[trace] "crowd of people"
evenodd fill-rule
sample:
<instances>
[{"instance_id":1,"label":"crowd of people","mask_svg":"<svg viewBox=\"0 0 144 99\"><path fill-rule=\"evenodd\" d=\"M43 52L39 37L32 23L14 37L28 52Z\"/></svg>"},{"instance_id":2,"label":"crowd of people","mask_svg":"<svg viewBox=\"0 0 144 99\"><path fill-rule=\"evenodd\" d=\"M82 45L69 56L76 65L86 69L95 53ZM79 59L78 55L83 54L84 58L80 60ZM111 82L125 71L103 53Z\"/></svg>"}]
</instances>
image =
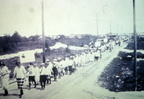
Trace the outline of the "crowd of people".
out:
<instances>
[{"instance_id":1,"label":"crowd of people","mask_svg":"<svg viewBox=\"0 0 144 99\"><path fill-rule=\"evenodd\" d=\"M17 84L18 88L20 91L19 97L21 98L24 93L23 92L23 86L25 81L28 81L28 90L30 90L34 84L34 87L32 88L36 88L39 84L41 86L41 90L44 90L46 85L47 84L51 84L51 79L53 79L53 81L57 81L58 78L60 78L65 75L70 75L75 71L77 67L81 67L88 63L88 62L92 62L95 61L94 56L98 55L96 52L95 54L91 52L86 52L77 55L73 55L68 57L66 57L62 59L59 56L57 59L53 59L53 61L51 61L47 59L47 61L46 63L42 63L39 65L35 63L29 63L28 66L24 66L19 62L18 61L15 63L15 67L13 73L13 78L11 79L16 79ZM8 65L7 67L4 62L1 61L0 64L0 74L1 82L4 92L4 96L7 96L8 94L9 81L9 77L11 72L12 71L8 69ZM90 57L88 58L86 60L86 57Z\"/></svg>"},{"instance_id":2,"label":"crowd of people","mask_svg":"<svg viewBox=\"0 0 144 99\"><path fill-rule=\"evenodd\" d=\"M27 89L29 90L32 88L37 88L37 86L40 86L42 91L43 90L44 90L46 86L46 84L51 84L52 79L54 80L52 81L57 81L58 78L60 78L65 75L70 75L76 71L78 67L82 67L86 65L88 63L96 61L101 58L102 58L102 52L104 52L106 50L112 50L110 49L104 48L106 49L101 49L85 51L78 54L72 55L62 58L59 57L56 59L51 60L47 59L46 63L37 64L35 63L29 63L28 66L23 66L22 63L18 62L18 60L15 64L15 67L13 73L13 79L16 79L17 84L18 88L20 91L19 97L21 98L24 93L23 90L24 82L27 81L28 81L28 84ZM10 93L8 93L9 84L9 80L10 72L12 72L8 69L8 65L7 67L4 62L0 62L0 76L2 85L4 92L4 96L6 96ZM31 86L35 85L34 86L34 87Z\"/></svg>"}]
</instances>

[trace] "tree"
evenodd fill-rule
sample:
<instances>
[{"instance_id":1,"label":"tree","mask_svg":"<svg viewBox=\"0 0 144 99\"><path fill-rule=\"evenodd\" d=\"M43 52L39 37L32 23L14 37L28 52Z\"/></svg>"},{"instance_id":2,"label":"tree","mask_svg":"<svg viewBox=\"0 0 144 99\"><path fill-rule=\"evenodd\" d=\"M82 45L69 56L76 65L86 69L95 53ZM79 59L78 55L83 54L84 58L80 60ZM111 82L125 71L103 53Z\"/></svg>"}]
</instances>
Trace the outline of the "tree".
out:
<instances>
[{"instance_id":1,"label":"tree","mask_svg":"<svg viewBox=\"0 0 144 99\"><path fill-rule=\"evenodd\" d=\"M22 43L23 42L26 42L30 40L28 38L24 36L24 37L21 38Z\"/></svg>"},{"instance_id":2,"label":"tree","mask_svg":"<svg viewBox=\"0 0 144 99\"><path fill-rule=\"evenodd\" d=\"M31 41L38 41L40 37L39 35L34 35L36 36L30 36L29 39Z\"/></svg>"},{"instance_id":3,"label":"tree","mask_svg":"<svg viewBox=\"0 0 144 99\"><path fill-rule=\"evenodd\" d=\"M12 35L11 40L14 44L15 43L21 42L21 38L22 39L18 32L16 30L15 33Z\"/></svg>"},{"instance_id":4,"label":"tree","mask_svg":"<svg viewBox=\"0 0 144 99\"><path fill-rule=\"evenodd\" d=\"M65 52L70 53L72 52L70 51L69 46L67 47Z\"/></svg>"},{"instance_id":5,"label":"tree","mask_svg":"<svg viewBox=\"0 0 144 99\"><path fill-rule=\"evenodd\" d=\"M47 41L45 44L46 49L46 53L47 51L49 55L50 54L50 50L51 51L49 47L49 43Z\"/></svg>"},{"instance_id":6,"label":"tree","mask_svg":"<svg viewBox=\"0 0 144 99\"><path fill-rule=\"evenodd\" d=\"M5 44L9 43L11 39L10 35L5 35L3 38L3 44Z\"/></svg>"}]
</instances>

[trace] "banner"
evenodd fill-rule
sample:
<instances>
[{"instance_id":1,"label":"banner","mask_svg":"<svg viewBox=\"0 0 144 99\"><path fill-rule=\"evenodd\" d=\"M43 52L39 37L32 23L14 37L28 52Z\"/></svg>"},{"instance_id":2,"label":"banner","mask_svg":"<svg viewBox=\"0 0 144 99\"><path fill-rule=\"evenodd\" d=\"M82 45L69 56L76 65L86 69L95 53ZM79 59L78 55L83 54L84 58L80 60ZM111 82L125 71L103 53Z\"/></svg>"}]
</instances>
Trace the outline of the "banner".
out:
<instances>
[{"instance_id":1,"label":"banner","mask_svg":"<svg viewBox=\"0 0 144 99\"><path fill-rule=\"evenodd\" d=\"M21 63L34 62L35 60L35 58L34 51L26 51L19 53L20 61Z\"/></svg>"}]
</instances>

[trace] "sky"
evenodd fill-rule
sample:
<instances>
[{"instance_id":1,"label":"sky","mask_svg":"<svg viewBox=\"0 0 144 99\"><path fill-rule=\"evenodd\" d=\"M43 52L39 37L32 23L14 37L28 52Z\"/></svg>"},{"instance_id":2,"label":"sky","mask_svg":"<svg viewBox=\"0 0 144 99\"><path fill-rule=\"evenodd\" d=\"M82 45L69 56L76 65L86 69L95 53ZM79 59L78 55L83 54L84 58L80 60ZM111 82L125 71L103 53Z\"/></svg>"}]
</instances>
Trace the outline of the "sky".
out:
<instances>
[{"instance_id":1,"label":"sky","mask_svg":"<svg viewBox=\"0 0 144 99\"><path fill-rule=\"evenodd\" d=\"M132 0L43 0L44 6L44 31L45 35L57 35L61 34L65 35L76 34L88 34L97 35L97 23L98 25L98 34L101 35L105 34L110 33L110 32L119 34L128 33L132 33L133 31L133 9L132 5L133 5ZM42 3L41 5L42 0L0 0L0 36L8 35L12 35L16 30L20 35L25 36L38 35L42 35ZM135 0L136 2L136 31L140 33L144 31L144 0Z\"/></svg>"}]
</instances>

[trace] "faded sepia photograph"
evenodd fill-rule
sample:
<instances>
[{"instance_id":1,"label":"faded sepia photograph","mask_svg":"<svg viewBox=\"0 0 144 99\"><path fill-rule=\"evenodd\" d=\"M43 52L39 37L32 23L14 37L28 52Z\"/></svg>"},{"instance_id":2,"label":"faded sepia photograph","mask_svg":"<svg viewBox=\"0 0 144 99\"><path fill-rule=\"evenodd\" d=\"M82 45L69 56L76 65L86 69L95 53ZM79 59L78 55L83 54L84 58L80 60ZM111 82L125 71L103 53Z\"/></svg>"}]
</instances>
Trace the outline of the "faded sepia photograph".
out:
<instances>
[{"instance_id":1,"label":"faded sepia photograph","mask_svg":"<svg viewBox=\"0 0 144 99\"><path fill-rule=\"evenodd\" d=\"M20 99L18 98L27 99L144 99L144 0L0 0L0 99Z\"/></svg>"}]
</instances>

